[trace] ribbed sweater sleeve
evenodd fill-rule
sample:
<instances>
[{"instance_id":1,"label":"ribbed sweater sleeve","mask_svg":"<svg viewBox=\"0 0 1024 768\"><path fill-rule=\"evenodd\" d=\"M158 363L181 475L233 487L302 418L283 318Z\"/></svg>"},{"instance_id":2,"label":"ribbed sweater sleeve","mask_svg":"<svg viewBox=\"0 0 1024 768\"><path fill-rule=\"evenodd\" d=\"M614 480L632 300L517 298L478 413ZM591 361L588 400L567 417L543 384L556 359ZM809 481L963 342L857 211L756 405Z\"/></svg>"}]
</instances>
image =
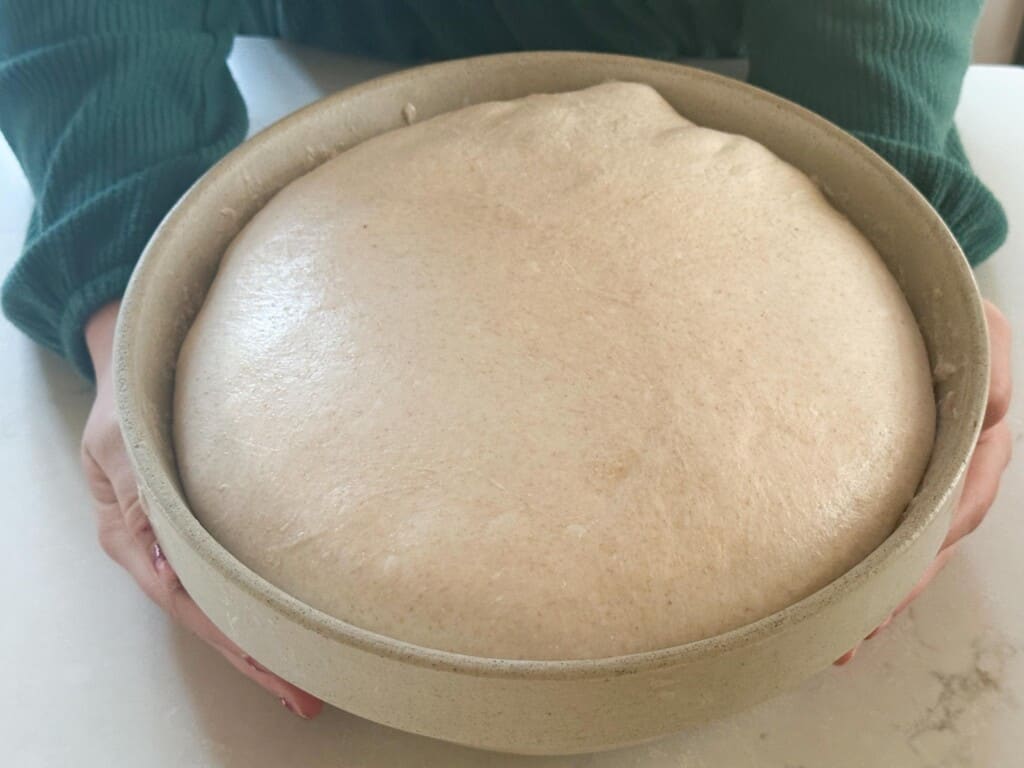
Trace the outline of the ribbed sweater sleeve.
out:
<instances>
[{"instance_id":1,"label":"ribbed sweater sleeve","mask_svg":"<svg viewBox=\"0 0 1024 768\"><path fill-rule=\"evenodd\" d=\"M122 294L135 262L156 225L187 187L207 168L246 135L246 109L226 67L226 60L239 19L235 0L0 0L0 126L27 175L36 200L22 255L3 284L3 312L32 338L71 360L85 376L92 372L83 337L83 325L96 308Z\"/></svg>"},{"instance_id":2,"label":"ribbed sweater sleeve","mask_svg":"<svg viewBox=\"0 0 1024 768\"><path fill-rule=\"evenodd\" d=\"M749 0L745 19L751 82L793 100L825 116L866 142L914 183L940 213L974 265L987 257L1006 237L1007 222L1001 206L973 173L954 126L954 114L971 51L973 29L980 12L981 0Z\"/></svg>"}]
</instances>

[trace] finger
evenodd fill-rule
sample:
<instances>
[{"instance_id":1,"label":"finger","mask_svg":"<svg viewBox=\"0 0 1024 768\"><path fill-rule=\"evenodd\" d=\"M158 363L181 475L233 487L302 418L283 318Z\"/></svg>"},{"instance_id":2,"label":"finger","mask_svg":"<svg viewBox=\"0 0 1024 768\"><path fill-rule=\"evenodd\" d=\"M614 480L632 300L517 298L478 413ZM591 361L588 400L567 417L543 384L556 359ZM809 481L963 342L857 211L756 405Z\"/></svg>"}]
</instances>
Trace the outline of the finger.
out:
<instances>
[{"instance_id":1,"label":"finger","mask_svg":"<svg viewBox=\"0 0 1024 768\"><path fill-rule=\"evenodd\" d=\"M123 524L130 535L142 549L148 551L155 541L155 535L151 527L149 519L139 496L133 492L131 496L126 498L119 496L119 505L122 511Z\"/></svg>"},{"instance_id":2,"label":"finger","mask_svg":"<svg viewBox=\"0 0 1024 768\"><path fill-rule=\"evenodd\" d=\"M864 638L866 640L874 639L873 638L890 625L893 619L893 615L891 614Z\"/></svg>"},{"instance_id":3,"label":"finger","mask_svg":"<svg viewBox=\"0 0 1024 768\"><path fill-rule=\"evenodd\" d=\"M989 330L990 350L990 378L988 402L982 429L985 429L1001 421L1007 413L1012 393L1011 346L1011 329L1008 321L1001 311L991 302L984 301L984 309Z\"/></svg>"},{"instance_id":4,"label":"finger","mask_svg":"<svg viewBox=\"0 0 1024 768\"><path fill-rule=\"evenodd\" d=\"M843 666L850 662L855 656L859 648L859 644L844 654L833 662L834 666Z\"/></svg>"},{"instance_id":5,"label":"finger","mask_svg":"<svg viewBox=\"0 0 1024 768\"><path fill-rule=\"evenodd\" d=\"M304 718L314 717L323 707L319 700L270 672L253 660L219 630L187 594L157 543L139 494L132 469L122 449L108 452L105 470L87 449L82 455L91 478L95 478L94 494L99 502L97 506L98 527L101 544L109 556L129 571L146 594L181 624L218 650L234 666L247 677L277 696L287 709Z\"/></svg>"},{"instance_id":6,"label":"finger","mask_svg":"<svg viewBox=\"0 0 1024 768\"><path fill-rule=\"evenodd\" d=\"M109 481L122 511L125 526L132 537L137 539L144 549L148 549L155 539L139 493L133 469L122 448L122 452L111 457L105 468L109 477Z\"/></svg>"},{"instance_id":7,"label":"finger","mask_svg":"<svg viewBox=\"0 0 1024 768\"><path fill-rule=\"evenodd\" d=\"M884 624L887 625L913 602L949 561L958 549L957 545L953 544L941 550L935 559L908 595L894 610L890 617Z\"/></svg>"},{"instance_id":8,"label":"finger","mask_svg":"<svg viewBox=\"0 0 1024 768\"><path fill-rule=\"evenodd\" d=\"M229 652L219 646L215 646L230 663L244 675L278 697L281 703L287 710L304 719L312 719L322 711L323 705L322 701L275 675L239 649L239 653Z\"/></svg>"},{"instance_id":9,"label":"finger","mask_svg":"<svg viewBox=\"0 0 1024 768\"><path fill-rule=\"evenodd\" d=\"M126 568L126 555L132 551L132 539L125 528L121 510L115 501L110 503L98 503L94 506L97 528L97 538L102 549L109 558L122 567Z\"/></svg>"},{"instance_id":10,"label":"finger","mask_svg":"<svg viewBox=\"0 0 1024 768\"><path fill-rule=\"evenodd\" d=\"M1008 425L1003 420L982 433L967 471L963 491L943 547L948 547L976 529L981 523L997 496L1001 477L1012 456L1012 436Z\"/></svg>"},{"instance_id":11,"label":"finger","mask_svg":"<svg viewBox=\"0 0 1024 768\"><path fill-rule=\"evenodd\" d=\"M108 477L84 443L80 455L81 462L86 478L90 494L98 504L105 505L116 503L116 494Z\"/></svg>"},{"instance_id":12,"label":"finger","mask_svg":"<svg viewBox=\"0 0 1024 768\"><path fill-rule=\"evenodd\" d=\"M322 702L271 672L256 662L229 638L221 632L190 597L181 585L158 545L151 550L153 569L168 598L165 608L178 622L216 649L241 673L279 698L288 710L306 719L314 717L322 708Z\"/></svg>"},{"instance_id":13,"label":"finger","mask_svg":"<svg viewBox=\"0 0 1024 768\"><path fill-rule=\"evenodd\" d=\"M935 559L907 596L894 610L891 614L866 636L864 640L871 640L890 625L897 616L906 609L915 598L920 595L927 586L949 561L955 552L956 546L950 546L941 550Z\"/></svg>"},{"instance_id":14,"label":"finger","mask_svg":"<svg viewBox=\"0 0 1024 768\"><path fill-rule=\"evenodd\" d=\"M130 536L127 530L122 534L125 541L130 542L127 554L122 554L122 564L133 576L147 595L181 625L215 648L242 674L279 698L290 711L306 719L314 717L322 708L322 702L279 677L252 660L247 654L217 628L185 591L155 540L148 549L141 546L137 538Z\"/></svg>"}]
</instances>

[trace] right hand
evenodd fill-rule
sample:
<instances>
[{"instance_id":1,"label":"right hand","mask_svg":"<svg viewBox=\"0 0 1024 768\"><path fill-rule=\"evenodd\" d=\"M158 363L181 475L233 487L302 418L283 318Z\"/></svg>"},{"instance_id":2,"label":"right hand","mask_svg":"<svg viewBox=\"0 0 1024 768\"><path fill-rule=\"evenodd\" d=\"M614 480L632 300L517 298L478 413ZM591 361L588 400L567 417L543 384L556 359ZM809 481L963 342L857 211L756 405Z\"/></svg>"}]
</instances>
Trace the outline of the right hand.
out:
<instances>
[{"instance_id":1,"label":"right hand","mask_svg":"<svg viewBox=\"0 0 1024 768\"><path fill-rule=\"evenodd\" d=\"M86 339L96 376L96 396L83 435L81 457L96 510L99 540L106 554L129 572L147 596L178 622L221 653L237 670L280 699L282 705L298 716L308 719L318 715L323 702L265 669L222 633L187 594L162 553L141 504L133 471L127 455L115 413L111 362L114 330L119 303L113 301L93 315L86 327Z\"/></svg>"},{"instance_id":2,"label":"right hand","mask_svg":"<svg viewBox=\"0 0 1024 768\"><path fill-rule=\"evenodd\" d=\"M953 556L963 538L975 530L983 521L994 502L999 489L1001 477L1011 458L1013 447L1013 438L1006 420L1012 394L1011 329L1006 317L994 304L985 299L983 306L988 326L990 343L990 382L987 405L981 431L967 470L959 503L953 515L950 528L936 558L907 596L887 618L864 639L870 640L886 627L916 599ZM859 644L835 661L838 666L848 663L857 652Z\"/></svg>"}]
</instances>

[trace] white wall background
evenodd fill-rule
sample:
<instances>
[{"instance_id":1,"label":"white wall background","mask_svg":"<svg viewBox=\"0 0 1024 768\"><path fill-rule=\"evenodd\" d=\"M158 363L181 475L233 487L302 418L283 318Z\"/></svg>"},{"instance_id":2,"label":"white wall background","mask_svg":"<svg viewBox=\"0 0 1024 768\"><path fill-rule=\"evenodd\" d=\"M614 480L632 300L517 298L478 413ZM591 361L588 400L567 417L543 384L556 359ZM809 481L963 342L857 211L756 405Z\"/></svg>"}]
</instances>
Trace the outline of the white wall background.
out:
<instances>
[{"instance_id":1,"label":"white wall background","mask_svg":"<svg viewBox=\"0 0 1024 768\"><path fill-rule=\"evenodd\" d=\"M1013 61L1024 18L1024 0L987 0L976 31L974 53L975 61L981 63L1007 63Z\"/></svg>"}]
</instances>

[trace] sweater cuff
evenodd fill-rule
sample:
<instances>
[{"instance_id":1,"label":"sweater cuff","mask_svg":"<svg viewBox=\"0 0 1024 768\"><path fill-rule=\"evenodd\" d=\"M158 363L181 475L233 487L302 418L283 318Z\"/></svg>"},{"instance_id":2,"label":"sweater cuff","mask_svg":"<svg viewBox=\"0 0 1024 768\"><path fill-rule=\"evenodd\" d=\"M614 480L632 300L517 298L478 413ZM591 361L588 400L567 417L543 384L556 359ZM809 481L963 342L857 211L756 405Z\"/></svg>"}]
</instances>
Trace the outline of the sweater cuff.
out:
<instances>
[{"instance_id":1,"label":"sweater cuff","mask_svg":"<svg viewBox=\"0 0 1024 768\"><path fill-rule=\"evenodd\" d=\"M84 339L84 325L94 311L123 294L135 264L155 228L191 183L229 147L227 141L200 152L174 158L119 182L80 205L45 229L38 226L38 209L22 256L4 282L2 293L3 311L17 327L41 344L70 360L81 374L92 379L93 370Z\"/></svg>"},{"instance_id":2,"label":"sweater cuff","mask_svg":"<svg viewBox=\"0 0 1024 768\"><path fill-rule=\"evenodd\" d=\"M133 270L133 266L118 266L91 279L69 296L59 323L59 334L61 348L64 354L81 374L89 379L94 379L95 375L90 355L85 340L84 329L90 317L104 305L122 297Z\"/></svg>"},{"instance_id":3,"label":"sweater cuff","mask_svg":"<svg viewBox=\"0 0 1024 768\"><path fill-rule=\"evenodd\" d=\"M166 190L154 173L143 173L127 179L80 205L51 226L39 228L37 207L22 256L4 281L2 295L4 312L13 323L34 340L72 362L77 371L92 380L94 373L84 338L84 326L93 312L123 293L135 264L150 234L177 195L178 189Z\"/></svg>"},{"instance_id":4,"label":"sweater cuff","mask_svg":"<svg viewBox=\"0 0 1024 768\"><path fill-rule=\"evenodd\" d=\"M961 150L955 133L951 135L947 151L942 153L925 151L918 147L886 137L855 132L857 136L885 158L925 195L946 223L961 246L971 265L976 266L986 259L1005 241L1008 225L1002 206L987 187L976 177Z\"/></svg>"}]
</instances>

